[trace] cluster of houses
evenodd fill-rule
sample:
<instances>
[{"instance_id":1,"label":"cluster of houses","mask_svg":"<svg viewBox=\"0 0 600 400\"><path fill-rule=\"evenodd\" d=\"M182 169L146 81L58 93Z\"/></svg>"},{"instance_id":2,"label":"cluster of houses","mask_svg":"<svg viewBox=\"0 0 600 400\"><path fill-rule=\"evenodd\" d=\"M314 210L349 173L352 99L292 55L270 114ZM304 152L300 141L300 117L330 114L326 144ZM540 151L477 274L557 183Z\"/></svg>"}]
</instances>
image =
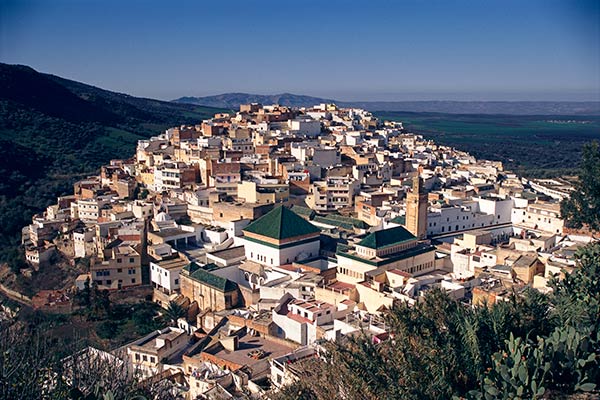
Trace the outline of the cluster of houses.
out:
<instances>
[{"instance_id":1,"label":"cluster of houses","mask_svg":"<svg viewBox=\"0 0 600 400\"><path fill-rule=\"evenodd\" d=\"M57 256L89 261L89 269L72 283L80 290L87 284L136 297L135 288L151 288L153 301L166 308L174 301L187 312L175 325L152 333L126 346L127 362L146 378L172 379L187 398L257 398L299 377L302 363L318 356L319 343L365 332L377 343L389 337L382 314L399 301L415 303L429 290L440 289L464 304L490 304L529 287L546 290L548 278L574 270L574 251L595 239L590 235L566 231L558 202L572 190L566 180L527 181L504 169L500 162L486 161L407 132L399 122L382 122L365 110L340 108L333 104L302 108L248 104L235 113L218 114L198 125L174 127L155 137L139 142L133 159L112 161L95 176L75 183L73 195L63 196L22 230L27 261L41 272Z\"/></svg>"}]
</instances>

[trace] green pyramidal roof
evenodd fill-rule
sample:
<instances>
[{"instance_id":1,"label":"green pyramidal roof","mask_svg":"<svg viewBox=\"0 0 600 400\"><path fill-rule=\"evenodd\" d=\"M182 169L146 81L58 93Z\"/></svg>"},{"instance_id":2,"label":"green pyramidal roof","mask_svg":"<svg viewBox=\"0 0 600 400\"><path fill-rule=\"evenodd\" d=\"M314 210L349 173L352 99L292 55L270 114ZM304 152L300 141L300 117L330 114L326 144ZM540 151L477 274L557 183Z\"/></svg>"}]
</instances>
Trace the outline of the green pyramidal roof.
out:
<instances>
[{"instance_id":1,"label":"green pyramidal roof","mask_svg":"<svg viewBox=\"0 0 600 400\"><path fill-rule=\"evenodd\" d=\"M319 233L320 229L315 226L284 206L280 206L254 221L247 226L244 231L260 235L279 240L287 239L310 234Z\"/></svg>"},{"instance_id":2,"label":"green pyramidal roof","mask_svg":"<svg viewBox=\"0 0 600 400\"><path fill-rule=\"evenodd\" d=\"M371 233L358 243L362 246L374 249L378 249L407 241L416 239L416 237L403 227L397 227L381 230Z\"/></svg>"}]
</instances>

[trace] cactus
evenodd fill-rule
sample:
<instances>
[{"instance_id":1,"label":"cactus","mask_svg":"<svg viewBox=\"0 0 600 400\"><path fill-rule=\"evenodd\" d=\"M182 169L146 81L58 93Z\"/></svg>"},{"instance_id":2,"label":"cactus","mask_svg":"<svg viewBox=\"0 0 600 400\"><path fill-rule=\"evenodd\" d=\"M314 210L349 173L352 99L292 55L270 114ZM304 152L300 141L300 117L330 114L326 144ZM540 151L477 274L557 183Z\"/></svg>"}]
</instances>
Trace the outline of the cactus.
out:
<instances>
[{"instance_id":1,"label":"cactus","mask_svg":"<svg viewBox=\"0 0 600 400\"><path fill-rule=\"evenodd\" d=\"M598 367L598 356L594 352L594 348L598 347L598 339L593 337L591 329L584 329L581 333L571 326L564 326L562 327L557 327L551 335L546 339L547 359L551 364L551 370L550 379L552 384L558 389L562 391L590 391L596 388L592 374L597 373Z\"/></svg>"},{"instance_id":2,"label":"cactus","mask_svg":"<svg viewBox=\"0 0 600 400\"><path fill-rule=\"evenodd\" d=\"M494 368L484 379L482 396L480 397L471 392L472 398L482 398L487 400L500 399L538 399L545 393L544 380L550 368L550 363L544 362L544 341L539 341L537 347L521 338L515 338L511 333L509 338L506 342L507 352L497 352L492 356Z\"/></svg>"},{"instance_id":3,"label":"cactus","mask_svg":"<svg viewBox=\"0 0 600 400\"><path fill-rule=\"evenodd\" d=\"M469 392L468 398L473 400L514 399L537 399L542 397L548 387L567 393L575 391L588 391L595 390L598 371L599 357L594 351L598 348L599 339L592 334L591 329L585 329L580 333L572 326L557 327L548 338L540 338L534 343L512 335L505 342L507 351L493 353L493 368L489 371L482 384L482 390Z\"/></svg>"}]
</instances>

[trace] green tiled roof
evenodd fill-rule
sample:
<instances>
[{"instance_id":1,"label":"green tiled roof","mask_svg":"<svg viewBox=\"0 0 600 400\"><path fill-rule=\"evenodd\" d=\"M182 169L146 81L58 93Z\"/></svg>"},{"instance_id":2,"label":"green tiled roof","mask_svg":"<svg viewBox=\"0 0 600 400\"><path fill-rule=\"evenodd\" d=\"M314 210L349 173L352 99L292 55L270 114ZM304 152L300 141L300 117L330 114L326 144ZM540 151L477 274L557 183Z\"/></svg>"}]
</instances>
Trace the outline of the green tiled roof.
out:
<instances>
[{"instance_id":1,"label":"green tiled roof","mask_svg":"<svg viewBox=\"0 0 600 400\"><path fill-rule=\"evenodd\" d=\"M291 209L292 211L301 216L306 218L311 219L313 218L315 214L314 210L311 209L307 207L300 206L294 205Z\"/></svg>"},{"instance_id":2,"label":"green tiled roof","mask_svg":"<svg viewBox=\"0 0 600 400\"><path fill-rule=\"evenodd\" d=\"M192 262L183 268L188 271L190 278L215 288L223 292L227 292L235 290L238 285L234 282L211 273L211 272L219 267L212 263L201 266L194 262Z\"/></svg>"},{"instance_id":3,"label":"green tiled roof","mask_svg":"<svg viewBox=\"0 0 600 400\"><path fill-rule=\"evenodd\" d=\"M322 216L315 216L313 220L315 222L333 226L346 230L351 231L353 231L354 225L353 227L352 223L333 220Z\"/></svg>"},{"instance_id":4,"label":"green tiled roof","mask_svg":"<svg viewBox=\"0 0 600 400\"><path fill-rule=\"evenodd\" d=\"M399 253L377 259L366 259L354 254L352 254L342 247L339 246L335 256L349 258L356 261L377 267L378 267L393 263L397 261L416 256L422 254L435 251L435 247L427 244L420 244L413 248L403 251Z\"/></svg>"},{"instance_id":5,"label":"green tiled roof","mask_svg":"<svg viewBox=\"0 0 600 400\"><path fill-rule=\"evenodd\" d=\"M358 245L374 249L378 249L407 241L416 239L416 237L403 227L398 227L386 229L373 232L360 241Z\"/></svg>"},{"instance_id":6,"label":"green tiled roof","mask_svg":"<svg viewBox=\"0 0 600 400\"><path fill-rule=\"evenodd\" d=\"M329 214L324 216L315 216L313 219L314 221L351 231L355 228L362 229L367 229L371 227L362 220L350 217L348 217L336 214Z\"/></svg>"},{"instance_id":7,"label":"green tiled roof","mask_svg":"<svg viewBox=\"0 0 600 400\"><path fill-rule=\"evenodd\" d=\"M320 229L315 226L284 206L279 206L268 213L249 224L243 231L253 233L275 239L280 240L316 233L320 233Z\"/></svg>"},{"instance_id":8,"label":"green tiled roof","mask_svg":"<svg viewBox=\"0 0 600 400\"><path fill-rule=\"evenodd\" d=\"M406 217L402 215L400 216L398 216L392 219L390 222L402 225L405 225L406 221Z\"/></svg>"}]
</instances>

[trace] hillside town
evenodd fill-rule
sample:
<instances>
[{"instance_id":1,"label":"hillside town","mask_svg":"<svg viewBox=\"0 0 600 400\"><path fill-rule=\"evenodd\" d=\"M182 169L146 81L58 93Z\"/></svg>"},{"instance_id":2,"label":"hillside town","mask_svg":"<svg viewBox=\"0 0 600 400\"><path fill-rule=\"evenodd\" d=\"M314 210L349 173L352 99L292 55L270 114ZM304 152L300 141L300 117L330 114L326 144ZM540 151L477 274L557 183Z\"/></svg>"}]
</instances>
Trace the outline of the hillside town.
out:
<instances>
[{"instance_id":1,"label":"hillside town","mask_svg":"<svg viewBox=\"0 0 600 400\"><path fill-rule=\"evenodd\" d=\"M263 398L303 376L298 367L306 359L318 357L323 342L366 333L375 344L390 339L382 314L398 302L417 303L429 290L440 289L464 305L494 304L531 287L546 293L549 279L576 269L574 255L578 249L597 239L588 233L568 230L560 216L560 202L574 189L568 178L528 180L504 169L501 162L477 159L468 153L435 143L405 129L401 122L381 121L368 111L321 104L306 109L253 103L241 105L237 113L219 113L197 125L172 127L156 137L139 141L133 158L113 160L98 173L75 183L71 195L62 196L21 230L29 273L42 273L59 260L81 270L68 286L40 292L31 299L33 308L52 313L71 309L75 294L93 287L130 302L150 300L165 309L175 304L186 312L169 326L153 332L111 352L144 379L165 380L185 399Z\"/></svg>"}]
</instances>

